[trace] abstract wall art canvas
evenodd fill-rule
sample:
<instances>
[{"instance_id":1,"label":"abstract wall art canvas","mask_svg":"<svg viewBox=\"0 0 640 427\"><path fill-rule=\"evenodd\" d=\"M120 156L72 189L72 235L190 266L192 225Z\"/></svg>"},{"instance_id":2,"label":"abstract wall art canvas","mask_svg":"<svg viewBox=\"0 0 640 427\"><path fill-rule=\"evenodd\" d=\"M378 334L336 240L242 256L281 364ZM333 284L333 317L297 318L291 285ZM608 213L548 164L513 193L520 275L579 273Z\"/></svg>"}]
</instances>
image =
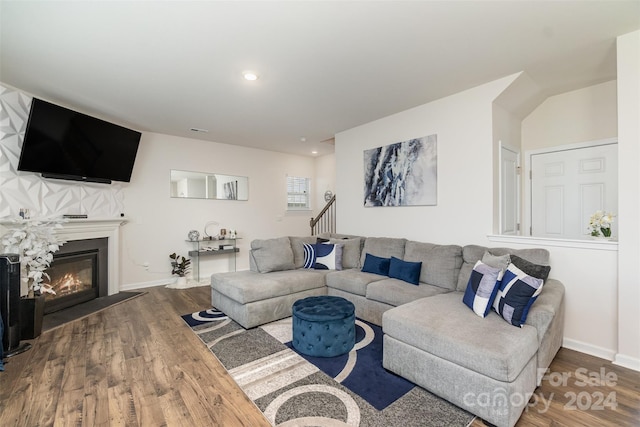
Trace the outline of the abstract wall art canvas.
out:
<instances>
[{"instance_id":1,"label":"abstract wall art canvas","mask_svg":"<svg viewBox=\"0 0 640 427\"><path fill-rule=\"evenodd\" d=\"M437 135L432 135L391 144L386 146L370 149L364 151L364 206L404 206L437 205Z\"/></svg>"}]
</instances>

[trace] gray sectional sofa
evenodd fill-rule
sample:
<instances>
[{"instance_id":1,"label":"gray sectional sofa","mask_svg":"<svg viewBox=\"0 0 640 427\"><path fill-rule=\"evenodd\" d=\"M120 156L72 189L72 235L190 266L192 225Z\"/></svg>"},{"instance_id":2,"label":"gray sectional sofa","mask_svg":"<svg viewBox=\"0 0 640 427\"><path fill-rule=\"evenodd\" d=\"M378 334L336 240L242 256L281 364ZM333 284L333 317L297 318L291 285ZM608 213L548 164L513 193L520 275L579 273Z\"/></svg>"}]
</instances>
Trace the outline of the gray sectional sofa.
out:
<instances>
[{"instance_id":1,"label":"gray sectional sofa","mask_svg":"<svg viewBox=\"0 0 640 427\"><path fill-rule=\"evenodd\" d=\"M251 244L249 271L212 274L211 284L212 304L244 327L250 328L290 316L292 303L303 297L328 294L342 297L354 303L357 317L381 326L384 332L383 363L385 368L498 426L514 426L562 343L564 318L564 286L557 280L547 279L539 296L529 311L526 322L522 327L515 327L492 311L483 319L463 303L463 295L475 264L485 256L515 255L536 265L548 265L549 253L542 249L527 249L489 248L478 246L437 245L398 238L364 237L345 235L320 235L331 243L340 243L342 251L342 270L318 270L302 268L305 261L303 243L315 244L317 237L284 237L266 240L254 240ZM417 286L398 279L361 271L367 254L383 258L393 257L410 262L422 262Z\"/></svg>"}]
</instances>

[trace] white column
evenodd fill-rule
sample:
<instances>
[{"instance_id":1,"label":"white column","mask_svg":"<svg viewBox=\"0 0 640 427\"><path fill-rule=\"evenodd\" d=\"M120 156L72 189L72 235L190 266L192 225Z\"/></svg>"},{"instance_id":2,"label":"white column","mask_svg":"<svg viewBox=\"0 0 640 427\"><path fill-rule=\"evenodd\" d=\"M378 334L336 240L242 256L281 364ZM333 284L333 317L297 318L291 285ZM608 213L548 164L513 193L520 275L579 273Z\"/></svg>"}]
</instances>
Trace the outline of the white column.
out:
<instances>
[{"instance_id":1,"label":"white column","mask_svg":"<svg viewBox=\"0 0 640 427\"><path fill-rule=\"evenodd\" d=\"M640 371L640 262L640 179L640 171L637 167L640 163L640 30L617 37L617 73L619 160L619 215L618 304L618 352L615 357L616 364Z\"/></svg>"}]
</instances>

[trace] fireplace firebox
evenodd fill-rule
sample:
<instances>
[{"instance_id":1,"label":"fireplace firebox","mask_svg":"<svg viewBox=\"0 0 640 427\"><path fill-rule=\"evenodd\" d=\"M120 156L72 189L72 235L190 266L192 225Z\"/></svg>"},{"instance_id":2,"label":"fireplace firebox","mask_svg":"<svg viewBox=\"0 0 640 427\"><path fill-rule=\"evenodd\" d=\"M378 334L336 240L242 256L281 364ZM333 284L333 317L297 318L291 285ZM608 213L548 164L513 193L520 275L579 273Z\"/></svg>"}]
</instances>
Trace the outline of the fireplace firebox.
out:
<instances>
[{"instance_id":1,"label":"fireplace firebox","mask_svg":"<svg viewBox=\"0 0 640 427\"><path fill-rule=\"evenodd\" d=\"M60 250L54 254L54 260L46 271L50 278L45 278L44 284L55 292L55 295L46 293L44 313L50 313L103 296L108 295L108 238L99 238L70 241L61 246Z\"/></svg>"}]
</instances>

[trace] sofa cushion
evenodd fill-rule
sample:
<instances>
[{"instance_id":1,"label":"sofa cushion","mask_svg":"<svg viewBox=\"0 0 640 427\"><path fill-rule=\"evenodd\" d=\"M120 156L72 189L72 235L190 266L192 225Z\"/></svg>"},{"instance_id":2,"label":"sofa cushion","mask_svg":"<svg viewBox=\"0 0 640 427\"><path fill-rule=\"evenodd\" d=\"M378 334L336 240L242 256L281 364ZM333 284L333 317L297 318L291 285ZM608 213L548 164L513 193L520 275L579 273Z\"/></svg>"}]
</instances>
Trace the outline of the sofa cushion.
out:
<instances>
[{"instance_id":1,"label":"sofa cushion","mask_svg":"<svg viewBox=\"0 0 640 427\"><path fill-rule=\"evenodd\" d=\"M262 240L256 239L251 242L251 249L258 272L263 273L286 270L291 270L295 268L293 251L288 237L281 237L272 239Z\"/></svg>"},{"instance_id":2,"label":"sofa cushion","mask_svg":"<svg viewBox=\"0 0 640 427\"><path fill-rule=\"evenodd\" d=\"M455 290L461 266L463 261L462 256L462 247L455 245L440 245L411 241L406 241L404 260L415 262L419 261L422 262L422 269L420 275L420 282L438 286L451 290Z\"/></svg>"},{"instance_id":3,"label":"sofa cushion","mask_svg":"<svg viewBox=\"0 0 640 427\"><path fill-rule=\"evenodd\" d=\"M422 264L422 262L413 262L401 260L395 257L391 257L389 268L389 277L398 279L414 285L418 285L419 281Z\"/></svg>"},{"instance_id":4,"label":"sofa cushion","mask_svg":"<svg viewBox=\"0 0 640 427\"><path fill-rule=\"evenodd\" d=\"M503 271L501 267L493 267L482 262L478 261L473 269L466 289L463 298L463 303L473 310L479 317L486 317L492 307L494 301L501 282Z\"/></svg>"},{"instance_id":5,"label":"sofa cushion","mask_svg":"<svg viewBox=\"0 0 640 427\"><path fill-rule=\"evenodd\" d=\"M489 251L493 255L506 255L504 254L516 255L530 262L541 265L549 265L549 252L545 249L520 249L518 250L506 248L490 248L474 245L468 245L463 247L462 253L463 259L463 263L461 267L457 283L457 290L461 292L465 291L473 267L477 261L482 259L485 251Z\"/></svg>"},{"instance_id":6,"label":"sofa cushion","mask_svg":"<svg viewBox=\"0 0 640 427\"><path fill-rule=\"evenodd\" d=\"M371 273L383 276L389 276L390 258L384 258L372 255L373 254L366 254L364 264L363 262L362 272Z\"/></svg>"},{"instance_id":7,"label":"sofa cushion","mask_svg":"<svg viewBox=\"0 0 640 427\"><path fill-rule=\"evenodd\" d=\"M520 327L525 323L529 310L542 290L543 286L543 280L528 275L517 268L514 264L510 264L507 269L502 279L500 288L496 297L493 307L499 315L512 325Z\"/></svg>"},{"instance_id":8,"label":"sofa cushion","mask_svg":"<svg viewBox=\"0 0 640 427\"><path fill-rule=\"evenodd\" d=\"M300 269L294 270L272 272L268 274L262 274L251 271L242 271L227 273L218 273L212 275L211 285L214 290L241 304L245 304L291 294L317 288L325 287L325 280L326 270L312 270Z\"/></svg>"},{"instance_id":9,"label":"sofa cushion","mask_svg":"<svg viewBox=\"0 0 640 427\"><path fill-rule=\"evenodd\" d=\"M544 288L529 311L525 324L533 326L538 330L538 341L542 342L543 338L550 326L556 316L562 314L562 307L565 289L563 284L557 280L551 279L544 283Z\"/></svg>"},{"instance_id":10,"label":"sofa cushion","mask_svg":"<svg viewBox=\"0 0 640 427\"><path fill-rule=\"evenodd\" d=\"M400 259L404 259L404 255L406 239L402 238L368 237L365 240L361 256L361 265L364 265L365 258L367 253L383 258L389 258L393 256Z\"/></svg>"},{"instance_id":11,"label":"sofa cushion","mask_svg":"<svg viewBox=\"0 0 640 427\"><path fill-rule=\"evenodd\" d=\"M422 283L416 286L395 278L387 278L385 279L370 283L367 287L366 294L367 299L383 303L394 306L398 306L422 298L449 292L449 291L443 288Z\"/></svg>"},{"instance_id":12,"label":"sofa cushion","mask_svg":"<svg viewBox=\"0 0 640 427\"><path fill-rule=\"evenodd\" d=\"M316 244L316 236L299 237L295 236L290 236L289 238L294 257L294 262L295 268L303 268L305 260L305 256L303 246L305 244Z\"/></svg>"},{"instance_id":13,"label":"sofa cushion","mask_svg":"<svg viewBox=\"0 0 640 427\"><path fill-rule=\"evenodd\" d=\"M338 289L345 292L365 297L367 288L370 283L388 278L377 274L363 272L353 269L348 270L336 271L331 271L326 276L326 285L331 288Z\"/></svg>"},{"instance_id":14,"label":"sofa cushion","mask_svg":"<svg viewBox=\"0 0 640 427\"><path fill-rule=\"evenodd\" d=\"M492 312L485 318L478 317L462 303L462 294L457 291L420 299L388 310L383 314L382 325L384 333L400 341L455 364L499 381L513 382L538 349L537 333L534 327L526 325L521 329L514 328Z\"/></svg>"}]
</instances>

